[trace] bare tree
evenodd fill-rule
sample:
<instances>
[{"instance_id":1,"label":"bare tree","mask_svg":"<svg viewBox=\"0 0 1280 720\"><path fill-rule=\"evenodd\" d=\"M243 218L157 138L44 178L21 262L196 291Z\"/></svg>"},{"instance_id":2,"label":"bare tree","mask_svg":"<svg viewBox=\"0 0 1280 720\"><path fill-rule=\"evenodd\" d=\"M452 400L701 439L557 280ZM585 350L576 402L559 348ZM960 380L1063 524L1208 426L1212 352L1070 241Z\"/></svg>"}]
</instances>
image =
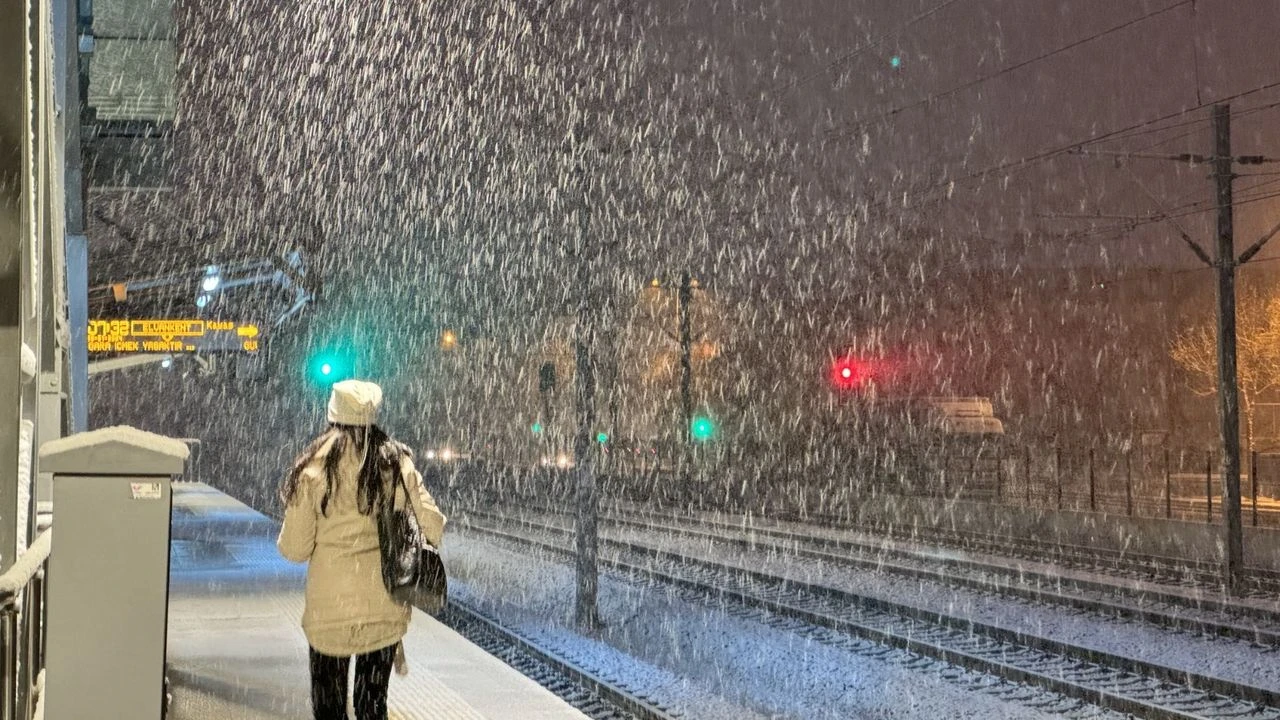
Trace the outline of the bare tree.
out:
<instances>
[{"instance_id":1,"label":"bare tree","mask_svg":"<svg viewBox=\"0 0 1280 720\"><path fill-rule=\"evenodd\" d=\"M1280 290L1272 288L1264 290L1251 287L1242 289L1237 306L1238 380L1240 387L1241 408L1245 421L1245 439L1247 448L1253 447L1256 430L1256 406L1265 394L1280 387ZM1178 333L1170 347L1173 360L1190 375L1190 386L1194 393L1211 396L1217 392L1217 348L1216 323L1212 315L1207 314Z\"/></svg>"}]
</instances>

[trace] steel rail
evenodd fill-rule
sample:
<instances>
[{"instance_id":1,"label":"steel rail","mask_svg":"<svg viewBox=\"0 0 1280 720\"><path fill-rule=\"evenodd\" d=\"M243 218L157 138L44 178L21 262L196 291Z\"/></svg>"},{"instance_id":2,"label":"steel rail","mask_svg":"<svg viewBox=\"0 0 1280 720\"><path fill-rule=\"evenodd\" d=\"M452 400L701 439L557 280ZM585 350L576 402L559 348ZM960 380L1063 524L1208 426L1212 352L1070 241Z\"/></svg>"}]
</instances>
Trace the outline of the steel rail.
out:
<instances>
[{"instance_id":1,"label":"steel rail","mask_svg":"<svg viewBox=\"0 0 1280 720\"><path fill-rule=\"evenodd\" d=\"M895 538L924 541L930 536L943 539L934 542L951 544L966 548L989 548L992 553L1023 557L1032 554L1065 564L1074 563L1095 567L1105 560L1118 570L1156 575L1161 572L1170 575L1191 576L1199 586L1221 586L1221 563L1150 554L1144 554L1078 545L1054 543L1027 537L1004 537L993 534L929 528L912 527L910 532L886 523L855 523L848 520L820 515L800 516L785 514L774 519L803 523L824 523L827 527L888 533ZM1266 568L1248 567L1245 580L1261 593L1272 596L1280 591L1280 573Z\"/></svg>"},{"instance_id":2,"label":"steel rail","mask_svg":"<svg viewBox=\"0 0 1280 720\"><path fill-rule=\"evenodd\" d=\"M1217 717L1280 718L1280 697L1268 690L1201 675L994 626L815 584L783 579L777 576L616 540L602 539L603 545L669 564L669 571L604 557L599 561L618 571L756 607L818 626L861 637L1019 683L1032 685L1112 710L1160 720ZM460 523L476 532L571 557L572 549L498 529L481 526L464 517ZM543 524L540 532L569 536L572 532ZM715 576L709 580L681 576L689 570ZM1189 712L1174 705L1202 708L1206 711ZM1213 705L1221 705L1223 712L1212 711ZM1242 711L1240 702L1253 704Z\"/></svg>"},{"instance_id":3,"label":"steel rail","mask_svg":"<svg viewBox=\"0 0 1280 720\"><path fill-rule=\"evenodd\" d=\"M736 544L747 549L762 547L783 549L801 556L863 569L880 571L1048 603L1063 605L1105 614L1136 619L1153 624L1210 635L1235 638L1280 647L1280 613L1263 608L1234 604L1222 599L1191 596L1152 588L1133 588L1118 584L1078 578L1063 578L1046 572L1034 571L978 560L939 557L922 551L886 547L865 541L855 541L760 527L746 527L714 521L700 521L701 525L723 531L773 538L790 544L785 546L759 541L751 537L733 537L695 528L605 514L604 518L614 524ZM1068 593L1064 589L1115 595L1133 599L1144 599L1173 606L1187 606L1224 615L1244 615L1269 623L1267 627L1243 625L1228 621L1204 619ZM899 565L879 560L833 554L834 550L925 562L972 573L987 573L988 578L951 574L943 570ZM823 548L810 550L805 544Z\"/></svg>"},{"instance_id":4,"label":"steel rail","mask_svg":"<svg viewBox=\"0 0 1280 720\"><path fill-rule=\"evenodd\" d=\"M439 619L472 642L562 698L596 720L675 720L680 717L657 702L563 659L539 646L516 631L503 625L477 609L455 599L450 599ZM579 689L576 693L573 687L565 687L564 680Z\"/></svg>"}]
</instances>

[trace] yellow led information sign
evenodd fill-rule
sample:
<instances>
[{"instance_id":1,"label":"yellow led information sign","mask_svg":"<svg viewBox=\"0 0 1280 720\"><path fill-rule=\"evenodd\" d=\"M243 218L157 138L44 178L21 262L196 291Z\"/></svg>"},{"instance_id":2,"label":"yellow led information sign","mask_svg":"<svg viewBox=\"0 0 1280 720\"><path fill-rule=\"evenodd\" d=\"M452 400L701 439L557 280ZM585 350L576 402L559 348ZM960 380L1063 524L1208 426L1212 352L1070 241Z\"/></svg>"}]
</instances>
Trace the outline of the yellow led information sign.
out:
<instances>
[{"instance_id":1,"label":"yellow led information sign","mask_svg":"<svg viewBox=\"0 0 1280 720\"><path fill-rule=\"evenodd\" d=\"M205 351L230 351L257 352L259 348L259 327L255 324L216 320L182 319L158 319L136 320L119 319L115 320L90 320L88 330L88 351L94 353L171 353Z\"/></svg>"}]
</instances>

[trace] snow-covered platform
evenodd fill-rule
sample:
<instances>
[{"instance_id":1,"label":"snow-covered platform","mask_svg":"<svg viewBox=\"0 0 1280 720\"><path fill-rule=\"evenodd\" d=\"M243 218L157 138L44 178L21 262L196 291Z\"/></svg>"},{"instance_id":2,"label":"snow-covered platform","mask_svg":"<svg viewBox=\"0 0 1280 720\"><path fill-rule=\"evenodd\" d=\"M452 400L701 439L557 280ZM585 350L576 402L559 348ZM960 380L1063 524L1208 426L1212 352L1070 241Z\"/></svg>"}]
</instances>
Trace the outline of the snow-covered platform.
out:
<instances>
[{"instance_id":1,"label":"snow-covered platform","mask_svg":"<svg viewBox=\"0 0 1280 720\"><path fill-rule=\"evenodd\" d=\"M215 489L200 483L175 484L167 662L173 697L169 718L178 720L310 718L307 646L300 627L305 567L285 562L276 552L277 523ZM585 718L577 710L426 614L416 611L405 644L410 674L391 678L389 709L391 720L429 719Z\"/></svg>"}]
</instances>

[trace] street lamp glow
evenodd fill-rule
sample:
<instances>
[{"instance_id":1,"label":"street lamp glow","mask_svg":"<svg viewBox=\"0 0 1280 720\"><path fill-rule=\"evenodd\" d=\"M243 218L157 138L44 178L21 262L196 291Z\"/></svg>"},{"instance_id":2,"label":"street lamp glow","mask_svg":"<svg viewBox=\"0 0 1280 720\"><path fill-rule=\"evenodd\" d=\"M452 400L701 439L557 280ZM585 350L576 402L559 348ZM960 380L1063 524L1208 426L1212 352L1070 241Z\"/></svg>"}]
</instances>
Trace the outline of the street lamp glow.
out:
<instances>
[{"instance_id":1,"label":"street lamp glow","mask_svg":"<svg viewBox=\"0 0 1280 720\"><path fill-rule=\"evenodd\" d=\"M441 345L443 349L449 350L456 347L458 340L456 333L452 330L446 330L442 333L441 340Z\"/></svg>"},{"instance_id":2,"label":"street lamp glow","mask_svg":"<svg viewBox=\"0 0 1280 720\"><path fill-rule=\"evenodd\" d=\"M196 297L196 304L197 308L202 309L204 308L211 302L212 298L208 293L202 293Z\"/></svg>"}]
</instances>

